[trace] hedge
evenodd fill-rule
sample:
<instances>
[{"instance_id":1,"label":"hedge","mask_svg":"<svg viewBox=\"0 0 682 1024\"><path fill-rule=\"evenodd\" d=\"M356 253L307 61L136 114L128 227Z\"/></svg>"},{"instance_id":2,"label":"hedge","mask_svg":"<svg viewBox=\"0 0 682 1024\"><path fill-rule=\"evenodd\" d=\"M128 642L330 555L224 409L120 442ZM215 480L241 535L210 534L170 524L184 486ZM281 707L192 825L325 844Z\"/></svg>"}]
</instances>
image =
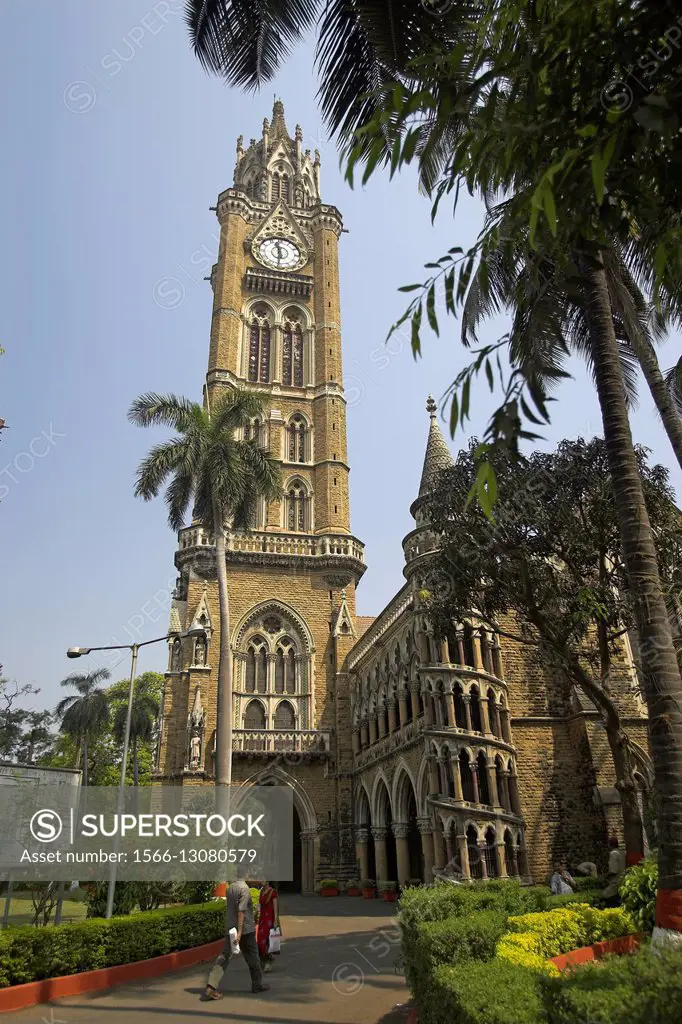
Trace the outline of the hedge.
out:
<instances>
[{"instance_id":1,"label":"hedge","mask_svg":"<svg viewBox=\"0 0 682 1024\"><path fill-rule=\"evenodd\" d=\"M497 946L497 956L515 964L550 974L558 973L557 968L547 962L550 958L599 941L631 934L635 931L635 923L627 912L621 908L598 910L586 905L576 904L570 907L508 918L509 933L501 937Z\"/></svg>"},{"instance_id":2,"label":"hedge","mask_svg":"<svg viewBox=\"0 0 682 1024\"><path fill-rule=\"evenodd\" d=\"M109 919L90 919L80 923L41 928L28 926L12 927L0 932L0 987L130 963L205 944L223 937L225 933L225 905L223 901L215 901L207 904L164 909Z\"/></svg>"},{"instance_id":3,"label":"hedge","mask_svg":"<svg viewBox=\"0 0 682 1024\"><path fill-rule=\"evenodd\" d=\"M424 1006L419 1006L420 1024L543 1024L546 1020L543 1009L540 989L536 973L498 959L485 962L470 962L460 967L439 966L434 972Z\"/></svg>"}]
</instances>

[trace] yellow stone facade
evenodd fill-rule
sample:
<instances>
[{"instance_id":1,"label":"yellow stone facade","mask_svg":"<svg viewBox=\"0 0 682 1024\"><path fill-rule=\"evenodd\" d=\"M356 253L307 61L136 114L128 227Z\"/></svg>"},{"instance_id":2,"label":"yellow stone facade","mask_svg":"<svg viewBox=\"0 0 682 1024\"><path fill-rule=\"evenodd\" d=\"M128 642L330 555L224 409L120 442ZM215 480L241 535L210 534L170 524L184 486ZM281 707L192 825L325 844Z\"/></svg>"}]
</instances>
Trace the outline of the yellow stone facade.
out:
<instances>
[{"instance_id":1,"label":"yellow stone facade","mask_svg":"<svg viewBox=\"0 0 682 1024\"><path fill-rule=\"evenodd\" d=\"M558 687L515 644L488 633L475 620L457 625L450 644L438 645L419 599L420 566L435 544L421 506L434 474L451 460L432 404L420 493L412 508L416 527L403 541L406 584L377 618L356 616L355 589L364 571L363 546L351 533L337 249L343 226L339 210L321 201L319 154L303 150L300 127L290 137L279 100L259 140L238 141L234 184L218 196L216 212L221 228L219 255L211 276L214 300L204 400L210 403L222 388L248 384L268 398L267 420L248 429L282 464L283 498L259 509L252 531L228 531L227 552L234 679L233 782L289 784L294 789L295 825L294 887L311 892L321 877L360 878L405 882L450 869L465 877L508 876L544 880L555 857L598 860L609 831L620 828L608 749L595 712L576 698L567 705ZM213 783L217 662L220 638L214 546L208 530L195 525L180 531L176 562L179 574L171 618L172 631L204 625L208 640L176 640L170 647L156 755L155 779L166 784L200 785ZM615 684L628 729L640 742L643 786L647 778L646 717L636 693L631 659L625 650Z\"/></svg>"}]
</instances>

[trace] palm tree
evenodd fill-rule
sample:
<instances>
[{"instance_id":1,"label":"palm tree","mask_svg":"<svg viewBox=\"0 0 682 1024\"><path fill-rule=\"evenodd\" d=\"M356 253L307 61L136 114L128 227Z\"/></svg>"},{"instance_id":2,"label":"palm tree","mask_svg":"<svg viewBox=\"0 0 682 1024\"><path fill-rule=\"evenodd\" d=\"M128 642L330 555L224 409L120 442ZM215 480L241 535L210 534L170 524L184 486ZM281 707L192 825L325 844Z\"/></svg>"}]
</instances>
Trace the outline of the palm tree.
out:
<instances>
[{"instance_id":1,"label":"palm tree","mask_svg":"<svg viewBox=\"0 0 682 1024\"><path fill-rule=\"evenodd\" d=\"M151 692L148 684L142 676L135 680L135 686L132 706L129 738L132 744L133 760L133 785L137 787L139 783L138 758L138 744L151 741L155 723L159 714L159 702L155 695ZM113 734L118 743L123 744L125 739L127 716L127 702L118 706L114 714L113 727Z\"/></svg>"},{"instance_id":2,"label":"palm tree","mask_svg":"<svg viewBox=\"0 0 682 1024\"><path fill-rule=\"evenodd\" d=\"M226 552L226 523L237 529L251 526L258 499L273 500L280 495L280 473L278 464L255 439L241 440L238 434L256 417L262 422L265 416L265 402L259 394L244 388L233 388L218 396L211 405L204 407L185 398L174 395L144 394L134 401L127 416L138 426L171 426L178 435L153 447L138 468L135 494L147 501L155 497L170 478L165 494L169 525L175 533L185 524L188 514L212 532L215 544L219 602L220 636L217 690L216 756L216 786L229 786L231 781L232 727L232 667L230 641L230 618Z\"/></svg>"},{"instance_id":3,"label":"palm tree","mask_svg":"<svg viewBox=\"0 0 682 1024\"><path fill-rule=\"evenodd\" d=\"M77 692L62 699L56 707L55 714L60 720L61 731L75 740L77 747L77 764L82 752L83 776L83 785L88 786L88 749L89 741L99 735L109 723L109 708L106 692L99 684L110 678L108 669L101 668L89 673L74 673L62 680L61 685L66 688L73 688Z\"/></svg>"}]
</instances>

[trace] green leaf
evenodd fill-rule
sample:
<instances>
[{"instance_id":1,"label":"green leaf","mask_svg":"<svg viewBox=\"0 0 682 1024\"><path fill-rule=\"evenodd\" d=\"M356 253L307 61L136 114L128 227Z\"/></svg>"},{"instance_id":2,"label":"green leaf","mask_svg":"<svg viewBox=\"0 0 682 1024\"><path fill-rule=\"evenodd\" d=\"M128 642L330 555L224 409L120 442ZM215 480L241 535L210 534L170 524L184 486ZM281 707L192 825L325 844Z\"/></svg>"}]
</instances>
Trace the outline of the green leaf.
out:
<instances>
[{"instance_id":1,"label":"green leaf","mask_svg":"<svg viewBox=\"0 0 682 1024\"><path fill-rule=\"evenodd\" d=\"M413 354L415 357L420 354L420 331L422 316L422 306L421 301L412 316L411 331L411 346Z\"/></svg>"},{"instance_id":2,"label":"green leaf","mask_svg":"<svg viewBox=\"0 0 682 1024\"><path fill-rule=\"evenodd\" d=\"M426 306L427 310L427 317L429 325L438 337L439 333L438 322L435 310L435 284L432 283L427 294Z\"/></svg>"}]
</instances>

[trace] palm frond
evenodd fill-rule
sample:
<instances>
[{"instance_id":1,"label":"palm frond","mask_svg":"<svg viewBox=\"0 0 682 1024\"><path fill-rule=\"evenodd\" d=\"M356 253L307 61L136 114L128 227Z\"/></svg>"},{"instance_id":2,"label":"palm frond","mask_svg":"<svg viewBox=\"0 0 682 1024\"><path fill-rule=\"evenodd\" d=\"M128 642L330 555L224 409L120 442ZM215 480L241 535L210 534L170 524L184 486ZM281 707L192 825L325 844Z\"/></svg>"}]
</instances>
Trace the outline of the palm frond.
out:
<instances>
[{"instance_id":1,"label":"palm frond","mask_svg":"<svg viewBox=\"0 0 682 1024\"><path fill-rule=\"evenodd\" d=\"M200 405L186 398L173 394L163 395L156 393L150 392L139 396L133 401L127 414L129 421L138 426L146 427L156 425L171 427L181 433L188 431L192 425L201 422L204 417L204 411Z\"/></svg>"}]
</instances>

